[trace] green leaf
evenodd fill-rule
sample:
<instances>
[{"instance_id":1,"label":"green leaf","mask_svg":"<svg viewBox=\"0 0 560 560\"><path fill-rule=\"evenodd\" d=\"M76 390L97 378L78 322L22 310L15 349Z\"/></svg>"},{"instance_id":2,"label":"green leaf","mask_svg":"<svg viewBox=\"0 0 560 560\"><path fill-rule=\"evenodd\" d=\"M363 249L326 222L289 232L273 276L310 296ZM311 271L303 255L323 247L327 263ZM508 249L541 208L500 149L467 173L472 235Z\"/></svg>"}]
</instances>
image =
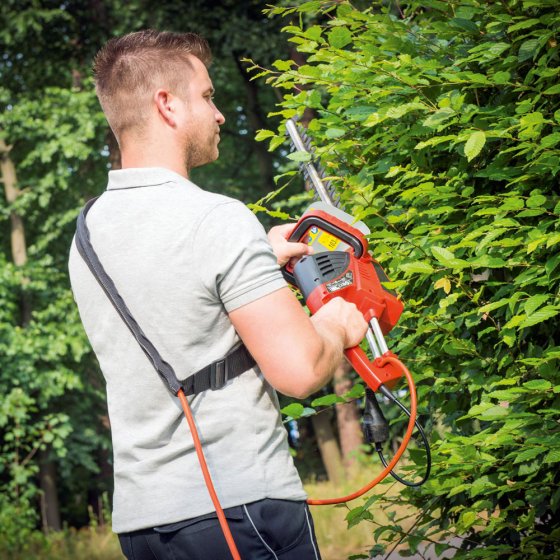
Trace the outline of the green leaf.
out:
<instances>
[{"instance_id":1,"label":"green leaf","mask_svg":"<svg viewBox=\"0 0 560 560\"><path fill-rule=\"evenodd\" d=\"M500 71L495 73L492 77L494 82L498 84L503 84L508 83L511 79L511 75L509 72L505 71Z\"/></svg>"},{"instance_id":2,"label":"green leaf","mask_svg":"<svg viewBox=\"0 0 560 560\"><path fill-rule=\"evenodd\" d=\"M285 140L286 139L281 136L276 136L271 139L268 150L272 152L273 151L277 148L283 144L284 144Z\"/></svg>"},{"instance_id":3,"label":"green leaf","mask_svg":"<svg viewBox=\"0 0 560 560\"><path fill-rule=\"evenodd\" d=\"M311 161L312 157L310 153L306 151L296 151L287 155L287 158L297 162L307 162Z\"/></svg>"},{"instance_id":4,"label":"green leaf","mask_svg":"<svg viewBox=\"0 0 560 560\"><path fill-rule=\"evenodd\" d=\"M505 330L512 329L519 326L522 323L526 320L527 316L524 312L523 314L515 315L503 326L504 331Z\"/></svg>"},{"instance_id":5,"label":"green leaf","mask_svg":"<svg viewBox=\"0 0 560 560\"><path fill-rule=\"evenodd\" d=\"M493 257L487 254L485 254L475 259L470 261L470 265L474 268L502 268L507 266L507 262L498 257Z\"/></svg>"},{"instance_id":6,"label":"green leaf","mask_svg":"<svg viewBox=\"0 0 560 560\"><path fill-rule=\"evenodd\" d=\"M461 18L456 17L451 19L449 23L453 26L464 30L470 33L474 33L475 34L479 33L479 29L477 25L472 21L467 19Z\"/></svg>"},{"instance_id":7,"label":"green leaf","mask_svg":"<svg viewBox=\"0 0 560 560\"><path fill-rule=\"evenodd\" d=\"M455 269L459 269L464 268L469 266L468 262L464 260L456 258L452 252L447 249L441 247L437 247L433 246L435 247L431 247L431 251L434 256L440 263L446 267Z\"/></svg>"},{"instance_id":8,"label":"green leaf","mask_svg":"<svg viewBox=\"0 0 560 560\"><path fill-rule=\"evenodd\" d=\"M515 24L509 26L507 30L509 34L510 33L520 30L529 28L539 24L540 23L539 19L533 18L531 19L525 19Z\"/></svg>"},{"instance_id":9,"label":"green leaf","mask_svg":"<svg viewBox=\"0 0 560 560\"><path fill-rule=\"evenodd\" d=\"M527 328L547 320L559 314L559 308L555 306L548 305L540 309L529 316L519 325L520 330L521 329Z\"/></svg>"},{"instance_id":10,"label":"green leaf","mask_svg":"<svg viewBox=\"0 0 560 560\"><path fill-rule=\"evenodd\" d=\"M361 506L350 510L346 516L346 520L348 523L348 529L354 526L358 523L363 520L372 520L373 516L369 510Z\"/></svg>"},{"instance_id":11,"label":"green leaf","mask_svg":"<svg viewBox=\"0 0 560 560\"><path fill-rule=\"evenodd\" d=\"M560 94L560 84L555 84L557 85L552 86L544 91L543 94L546 95L553 95Z\"/></svg>"},{"instance_id":12,"label":"green leaf","mask_svg":"<svg viewBox=\"0 0 560 560\"><path fill-rule=\"evenodd\" d=\"M548 148L552 148L557 145L560 141L560 133L555 133L548 135L541 138L540 142L543 147Z\"/></svg>"},{"instance_id":13,"label":"green leaf","mask_svg":"<svg viewBox=\"0 0 560 560\"><path fill-rule=\"evenodd\" d=\"M512 463L516 464L529 461L533 459L547 450L541 447L533 447L531 448L522 450L521 452L515 454L515 459Z\"/></svg>"},{"instance_id":14,"label":"green leaf","mask_svg":"<svg viewBox=\"0 0 560 560\"><path fill-rule=\"evenodd\" d=\"M467 530L475 524L478 518L476 512L472 511L466 511L461 514L459 521L460 525L463 530Z\"/></svg>"},{"instance_id":15,"label":"green leaf","mask_svg":"<svg viewBox=\"0 0 560 560\"><path fill-rule=\"evenodd\" d=\"M329 44L333 47L340 50L352 42L352 34L347 28L343 27L338 27L327 33Z\"/></svg>"},{"instance_id":16,"label":"green leaf","mask_svg":"<svg viewBox=\"0 0 560 560\"><path fill-rule=\"evenodd\" d=\"M304 32L304 36L305 36L314 41L318 41L321 37L322 33L322 28L318 25L314 25L309 28Z\"/></svg>"},{"instance_id":17,"label":"green leaf","mask_svg":"<svg viewBox=\"0 0 560 560\"><path fill-rule=\"evenodd\" d=\"M322 72L320 68L316 66L306 64L299 67L298 70L299 74L306 77L317 78L317 79L322 77ZM291 117L286 117L289 118Z\"/></svg>"},{"instance_id":18,"label":"green leaf","mask_svg":"<svg viewBox=\"0 0 560 560\"><path fill-rule=\"evenodd\" d=\"M453 548L453 545L450 545L446 543L435 543L434 548L435 554L437 558L442 557L443 553Z\"/></svg>"},{"instance_id":19,"label":"green leaf","mask_svg":"<svg viewBox=\"0 0 560 560\"><path fill-rule=\"evenodd\" d=\"M330 128L325 131L325 136L330 139L337 138L343 136L346 132L346 130L338 128Z\"/></svg>"},{"instance_id":20,"label":"green leaf","mask_svg":"<svg viewBox=\"0 0 560 560\"><path fill-rule=\"evenodd\" d=\"M537 309L551 297L547 294L538 294L533 296L532 296L527 300L523 306L525 313L530 316Z\"/></svg>"},{"instance_id":21,"label":"green leaf","mask_svg":"<svg viewBox=\"0 0 560 560\"><path fill-rule=\"evenodd\" d=\"M518 58L519 62L523 62L531 58L535 57L538 51L540 43L539 39L532 38L526 41L521 45L518 54Z\"/></svg>"},{"instance_id":22,"label":"green leaf","mask_svg":"<svg viewBox=\"0 0 560 560\"><path fill-rule=\"evenodd\" d=\"M538 195L531 195L527 201L526 206L529 208L535 208L543 206L546 202L546 197L542 195L538 194Z\"/></svg>"},{"instance_id":23,"label":"green leaf","mask_svg":"<svg viewBox=\"0 0 560 560\"><path fill-rule=\"evenodd\" d=\"M543 459L543 463L555 463L560 462L560 449L552 449Z\"/></svg>"},{"instance_id":24,"label":"green leaf","mask_svg":"<svg viewBox=\"0 0 560 560\"><path fill-rule=\"evenodd\" d=\"M486 134L482 131L476 131L471 134L468 138L465 145L464 150L466 156L469 162L477 156L479 155L486 142Z\"/></svg>"},{"instance_id":25,"label":"green leaf","mask_svg":"<svg viewBox=\"0 0 560 560\"><path fill-rule=\"evenodd\" d=\"M434 272L434 268L428 263L423 261L417 261L412 263L406 263L400 266L400 270L406 273L410 273L431 274Z\"/></svg>"},{"instance_id":26,"label":"green leaf","mask_svg":"<svg viewBox=\"0 0 560 560\"><path fill-rule=\"evenodd\" d=\"M482 420L498 420L502 419L510 414L509 408L500 405L496 405L489 408L476 416Z\"/></svg>"},{"instance_id":27,"label":"green leaf","mask_svg":"<svg viewBox=\"0 0 560 560\"><path fill-rule=\"evenodd\" d=\"M471 486L470 493L471 498L483 494L487 493L487 491L496 489L496 485L487 478L489 477L483 477L474 481Z\"/></svg>"},{"instance_id":28,"label":"green leaf","mask_svg":"<svg viewBox=\"0 0 560 560\"><path fill-rule=\"evenodd\" d=\"M289 70L295 63L293 60L275 60L272 64L274 67L280 71L285 72Z\"/></svg>"},{"instance_id":29,"label":"green leaf","mask_svg":"<svg viewBox=\"0 0 560 560\"><path fill-rule=\"evenodd\" d=\"M399 119L410 112L418 110L426 111L427 109L426 105L418 102L411 102L413 103L408 103L395 107L390 107L384 115L388 118Z\"/></svg>"},{"instance_id":30,"label":"green leaf","mask_svg":"<svg viewBox=\"0 0 560 560\"><path fill-rule=\"evenodd\" d=\"M281 413L287 416L290 416L295 419L299 418L303 414L304 406L300 403L292 403L281 409Z\"/></svg>"},{"instance_id":31,"label":"green leaf","mask_svg":"<svg viewBox=\"0 0 560 560\"><path fill-rule=\"evenodd\" d=\"M438 145L442 143L449 142L453 141L457 139L457 135L448 135L446 136L436 136L422 142L420 142L413 148L418 150L422 149L426 147L434 146Z\"/></svg>"},{"instance_id":32,"label":"green leaf","mask_svg":"<svg viewBox=\"0 0 560 560\"><path fill-rule=\"evenodd\" d=\"M465 417L475 417L481 414L487 410L493 407L492 403L488 402L482 402L480 403L472 406Z\"/></svg>"},{"instance_id":33,"label":"green leaf","mask_svg":"<svg viewBox=\"0 0 560 560\"><path fill-rule=\"evenodd\" d=\"M504 298L496 302L492 302L485 305L479 308L478 311L480 313L489 313L489 312L504 306L508 304L511 300L508 298Z\"/></svg>"},{"instance_id":34,"label":"green leaf","mask_svg":"<svg viewBox=\"0 0 560 560\"><path fill-rule=\"evenodd\" d=\"M541 460L535 460L529 463L522 463L519 468L519 476L527 476L532 474L538 472L541 466Z\"/></svg>"},{"instance_id":35,"label":"green leaf","mask_svg":"<svg viewBox=\"0 0 560 560\"><path fill-rule=\"evenodd\" d=\"M560 254L558 254L551 258L546 261L545 266L545 270L548 276L551 277L556 269L560 264Z\"/></svg>"},{"instance_id":36,"label":"green leaf","mask_svg":"<svg viewBox=\"0 0 560 560\"><path fill-rule=\"evenodd\" d=\"M321 397L314 399L311 403L311 407L327 406L331 406L338 403L345 402L345 400L335 394L331 394L329 395L325 395Z\"/></svg>"},{"instance_id":37,"label":"green leaf","mask_svg":"<svg viewBox=\"0 0 560 560\"><path fill-rule=\"evenodd\" d=\"M343 395L344 399L353 399L360 398L364 396L365 390L364 385L361 383L356 383L348 392Z\"/></svg>"},{"instance_id":38,"label":"green leaf","mask_svg":"<svg viewBox=\"0 0 560 560\"><path fill-rule=\"evenodd\" d=\"M546 391L552 388L552 384L548 380L542 379L536 379L523 383L523 387L533 391Z\"/></svg>"},{"instance_id":39,"label":"green leaf","mask_svg":"<svg viewBox=\"0 0 560 560\"><path fill-rule=\"evenodd\" d=\"M43 441L47 443L51 443L54 440L55 436L52 432L47 432L43 434Z\"/></svg>"},{"instance_id":40,"label":"green leaf","mask_svg":"<svg viewBox=\"0 0 560 560\"><path fill-rule=\"evenodd\" d=\"M258 130L256 135L255 136L255 140L258 141L262 141L268 138L276 136L275 135L275 133L269 130L263 129L259 130Z\"/></svg>"},{"instance_id":41,"label":"green leaf","mask_svg":"<svg viewBox=\"0 0 560 560\"><path fill-rule=\"evenodd\" d=\"M449 107L445 107L440 109L423 121L423 126L431 128L436 128L440 126L444 122L457 114L455 110Z\"/></svg>"}]
</instances>

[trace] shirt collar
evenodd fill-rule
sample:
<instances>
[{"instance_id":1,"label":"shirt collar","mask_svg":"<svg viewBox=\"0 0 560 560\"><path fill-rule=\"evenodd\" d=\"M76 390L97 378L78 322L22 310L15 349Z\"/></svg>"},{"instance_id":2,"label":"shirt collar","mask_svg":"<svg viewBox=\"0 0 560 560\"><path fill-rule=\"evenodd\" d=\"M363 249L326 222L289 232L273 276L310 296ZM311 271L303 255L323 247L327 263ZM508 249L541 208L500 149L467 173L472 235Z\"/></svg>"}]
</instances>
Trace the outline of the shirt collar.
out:
<instances>
[{"instance_id":1,"label":"shirt collar","mask_svg":"<svg viewBox=\"0 0 560 560\"><path fill-rule=\"evenodd\" d=\"M129 168L109 171L109 177L107 190L114 190L156 186L171 183L188 184L186 185L195 186L189 180L175 172L165 168L155 167L147 168Z\"/></svg>"}]
</instances>

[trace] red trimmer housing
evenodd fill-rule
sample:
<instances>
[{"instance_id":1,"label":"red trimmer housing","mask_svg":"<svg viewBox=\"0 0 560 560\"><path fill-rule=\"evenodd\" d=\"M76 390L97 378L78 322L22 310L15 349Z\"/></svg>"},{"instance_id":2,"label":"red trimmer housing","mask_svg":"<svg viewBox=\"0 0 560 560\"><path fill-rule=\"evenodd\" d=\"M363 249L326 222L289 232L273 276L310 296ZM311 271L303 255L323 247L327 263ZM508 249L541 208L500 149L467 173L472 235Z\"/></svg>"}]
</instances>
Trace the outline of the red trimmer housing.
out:
<instances>
[{"instance_id":1,"label":"red trimmer housing","mask_svg":"<svg viewBox=\"0 0 560 560\"><path fill-rule=\"evenodd\" d=\"M369 255L367 239L361 230L324 210L307 211L296 225L289 239L314 246L314 254L301 258L292 270L284 270L284 276L300 290L312 314L334 297L340 297L356 305L370 326L368 337L375 359L371 361L359 346L346 350L346 357L371 389L377 390L381 382L391 388L402 375L400 370L381 358L393 355L387 348L383 338L396 324L403 310L403 305L394 292L385 288L381 283L389 281L381 266ZM337 214L341 216L341 211L336 209ZM351 222L352 218L345 214Z\"/></svg>"}]
</instances>

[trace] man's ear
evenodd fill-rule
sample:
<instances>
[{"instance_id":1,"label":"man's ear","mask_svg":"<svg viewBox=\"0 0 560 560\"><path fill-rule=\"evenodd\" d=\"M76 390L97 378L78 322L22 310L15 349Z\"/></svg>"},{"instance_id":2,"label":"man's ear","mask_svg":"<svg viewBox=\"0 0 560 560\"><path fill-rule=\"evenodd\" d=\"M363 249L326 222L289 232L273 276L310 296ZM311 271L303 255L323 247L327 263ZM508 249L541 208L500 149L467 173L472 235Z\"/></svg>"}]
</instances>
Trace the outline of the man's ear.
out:
<instances>
[{"instance_id":1,"label":"man's ear","mask_svg":"<svg viewBox=\"0 0 560 560\"><path fill-rule=\"evenodd\" d=\"M177 103L178 99L171 93L167 90L163 89L158 89L154 94L153 99L161 119L169 125L175 127L177 123Z\"/></svg>"}]
</instances>

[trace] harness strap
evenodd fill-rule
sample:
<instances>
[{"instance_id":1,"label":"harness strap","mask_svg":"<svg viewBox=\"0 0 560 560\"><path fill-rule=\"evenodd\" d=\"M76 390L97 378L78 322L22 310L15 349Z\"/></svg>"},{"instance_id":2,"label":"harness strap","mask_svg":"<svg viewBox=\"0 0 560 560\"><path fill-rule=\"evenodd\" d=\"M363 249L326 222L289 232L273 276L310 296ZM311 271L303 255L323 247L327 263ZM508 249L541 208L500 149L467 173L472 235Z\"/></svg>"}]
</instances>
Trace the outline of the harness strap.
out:
<instances>
[{"instance_id":1,"label":"harness strap","mask_svg":"<svg viewBox=\"0 0 560 560\"><path fill-rule=\"evenodd\" d=\"M213 362L187 378L180 383L186 396L197 394L207 390L216 390L221 388L231 379L239 375L254 366L256 362L243 343L229 353L221 360Z\"/></svg>"},{"instance_id":2,"label":"harness strap","mask_svg":"<svg viewBox=\"0 0 560 560\"><path fill-rule=\"evenodd\" d=\"M178 379L172 366L164 360L153 344L144 333L120 295L113 281L102 265L91 243L89 230L86 223L86 215L98 197L89 200L80 213L77 221L76 244L78 251L116 310L169 390L175 395L182 389L186 395L194 395L209 389L214 390L222 388L227 382L254 366L256 362L243 344L239 345L222 359L213 362L182 381Z\"/></svg>"}]
</instances>

